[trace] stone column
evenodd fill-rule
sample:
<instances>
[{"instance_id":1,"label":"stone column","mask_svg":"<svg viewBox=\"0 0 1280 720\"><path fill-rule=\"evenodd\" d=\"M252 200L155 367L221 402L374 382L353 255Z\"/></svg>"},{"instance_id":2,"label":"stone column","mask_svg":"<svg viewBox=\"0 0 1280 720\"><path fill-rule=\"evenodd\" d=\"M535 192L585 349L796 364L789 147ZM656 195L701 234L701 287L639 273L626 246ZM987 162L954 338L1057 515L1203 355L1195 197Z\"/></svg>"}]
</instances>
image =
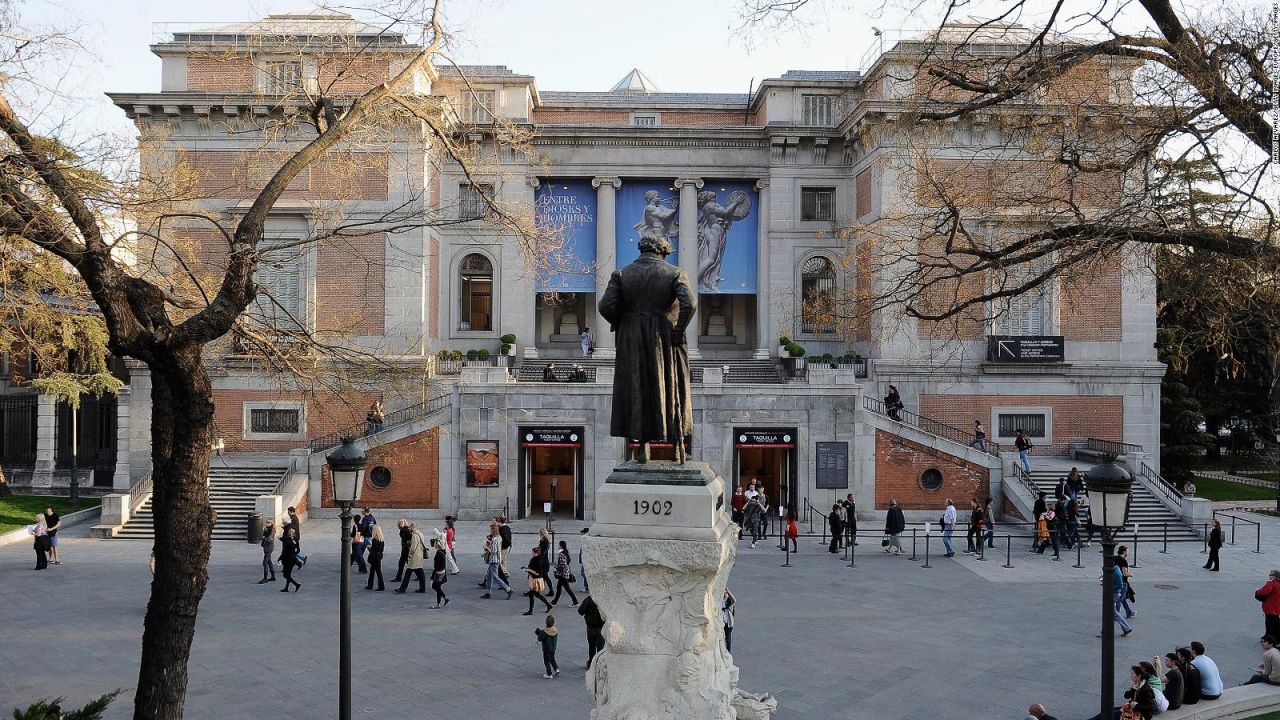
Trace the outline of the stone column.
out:
<instances>
[{"instance_id":1,"label":"stone column","mask_svg":"<svg viewBox=\"0 0 1280 720\"><path fill-rule=\"evenodd\" d=\"M132 392L128 385L117 390L117 455L113 479L113 489L127 491L131 486L130 455L130 406L132 399Z\"/></svg>"},{"instance_id":2,"label":"stone column","mask_svg":"<svg viewBox=\"0 0 1280 720\"><path fill-rule=\"evenodd\" d=\"M770 213L769 179L760 179L755 184L755 189L759 192L758 205L758 226L756 311L757 315L757 348L755 352L755 359L771 359L774 340L771 314L770 277L769 273L771 264L769 235Z\"/></svg>"},{"instance_id":3,"label":"stone column","mask_svg":"<svg viewBox=\"0 0 1280 720\"><path fill-rule=\"evenodd\" d=\"M600 314L598 304L607 286L610 277L616 268L616 190L621 186L621 180L616 177L597 177L592 179L592 184L597 190L596 247L596 289L594 306L592 310L594 318L592 325L597 357L607 359L615 357L616 351L614 334L610 332L608 324Z\"/></svg>"},{"instance_id":4,"label":"stone column","mask_svg":"<svg viewBox=\"0 0 1280 720\"><path fill-rule=\"evenodd\" d=\"M32 487L52 487L56 462L56 444L57 440L56 419L56 397L46 394L39 394L37 408L36 457L32 480Z\"/></svg>"},{"instance_id":5,"label":"stone column","mask_svg":"<svg viewBox=\"0 0 1280 720\"><path fill-rule=\"evenodd\" d=\"M674 185L679 191L679 209L678 213L679 233L678 263L680 268L685 271L696 294L699 285L698 280L697 195L697 191L705 185L701 178L676 178ZM691 320L687 337L687 348L690 359L701 358L699 347L700 323L700 313L695 313Z\"/></svg>"}]
</instances>

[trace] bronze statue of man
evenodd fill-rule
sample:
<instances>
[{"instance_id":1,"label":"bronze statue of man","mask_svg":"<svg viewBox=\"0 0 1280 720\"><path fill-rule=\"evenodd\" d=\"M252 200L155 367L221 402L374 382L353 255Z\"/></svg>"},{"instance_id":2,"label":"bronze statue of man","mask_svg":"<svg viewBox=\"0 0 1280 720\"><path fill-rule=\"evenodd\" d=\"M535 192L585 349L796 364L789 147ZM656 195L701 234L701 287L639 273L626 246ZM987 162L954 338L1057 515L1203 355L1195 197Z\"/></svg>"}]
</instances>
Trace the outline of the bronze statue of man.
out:
<instances>
[{"instance_id":1,"label":"bronze statue of man","mask_svg":"<svg viewBox=\"0 0 1280 720\"><path fill-rule=\"evenodd\" d=\"M610 432L612 436L638 442L641 448L637 458L640 462L648 462L650 442L672 442L679 463L685 460L684 439L692 434L692 408L689 365L685 335L686 329L696 309L696 296L685 272L664 260L674 250L664 237L650 236L639 240L640 257L612 274L608 286L599 304L600 313L615 333L616 357Z\"/></svg>"}]
</instances>

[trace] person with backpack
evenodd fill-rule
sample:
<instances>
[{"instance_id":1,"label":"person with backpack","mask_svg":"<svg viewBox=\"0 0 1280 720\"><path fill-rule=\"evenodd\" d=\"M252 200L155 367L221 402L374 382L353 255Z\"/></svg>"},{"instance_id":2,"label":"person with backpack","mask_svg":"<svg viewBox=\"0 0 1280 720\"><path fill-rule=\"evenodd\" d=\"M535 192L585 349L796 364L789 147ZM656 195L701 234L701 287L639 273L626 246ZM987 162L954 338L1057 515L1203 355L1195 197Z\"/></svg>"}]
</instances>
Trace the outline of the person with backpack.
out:
<instances>
[{"instance_id":1,"label":"person with backpack","mask_svg":"<svg viewBox=\"0 0 1280 720\"><path fill-rule=\"evenodd\" d=\"M887 394L884 399L884 405L889 418L896 421L901 421L900 412L905 406L900 396L898 389L893 385L889 385Z\"/></svg>"},{"instance_id":2,"label":"person with backpack","mask_svg":"<svg viewBox=\"0 0 1280 720\"><path fill-rule=\"evenodd\" d=\"M1019 455L1019 458L1026 472L1030 473L1029 455L1031 450L1034 446L1029 438L1021 428L1017 429L1014 443Z\"/></svg>"}]
</instances>

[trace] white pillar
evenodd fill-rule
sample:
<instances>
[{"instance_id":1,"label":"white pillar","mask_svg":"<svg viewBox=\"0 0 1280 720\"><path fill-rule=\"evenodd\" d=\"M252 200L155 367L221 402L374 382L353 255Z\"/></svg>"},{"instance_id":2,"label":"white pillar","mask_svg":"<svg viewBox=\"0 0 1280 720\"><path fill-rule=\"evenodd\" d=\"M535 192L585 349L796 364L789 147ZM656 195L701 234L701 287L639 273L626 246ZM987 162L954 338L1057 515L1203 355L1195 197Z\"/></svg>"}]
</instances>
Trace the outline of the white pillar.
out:
<instances>
[{"instance_id":1,"label":"white pillar","mask_svg":"<svg viewBox=\"0 0 1280 720\"><path fill-rule=\"evenodd\" d=\"M678 265L687 274L696 297L698 289L697 191L705 185L701 178L677 178L673 184L679 191L679 210L678 214L679 232ZM688 354L691 359L701 358L699 347L700 323L699 313L695 313L691 320L687 336L687 344Z\"/></svg>"},{"instance_id":2,"label":"white pillar","mask_svg":"<svg viewBox=\"0 0 1280 720\"><path fill-rule=\"evenodd\" d=\"M598 308L600 300L616 267L616 190L621 186L621 180L616 177L597 177L592 179L592 184L597 190L596 247L596 290L593 311L594 321L592 325L597 358L613 358L616 352L614 334L610 332L608 324L601 315Z\"/></svg>"},{"instance_id":3,"label":"white pillar","mask_svg":"<svg viewBox=\"0 0 1280 720\"><path fill-rule=\"evenodd\" d=\"M754 184L759 194L758 203L757 280L756 299L757 329L757 348L754 355L758 359L768 359L772 357L773 333L771 314L770 279L770 247L769 238L770 208L769 202L770 196L768 179L761 179Z\"/></svg>"},{"instance_id":4,"label":"white pillar","mask_svg":"<svg viewBox=\"0 0 1280 720\"><path fill-rule=\"evenodd\" d=\"M113 489L127 491L131 486L130 457L130 418L132 395L130 387L126 386L117 390L117 455L113 479Z\"/></svg>"},{"instance_id":5,"label":"white pillar","mask_svg":"<svg viewBox=\"0 0 1280 720\"><path fill-rule=\"evenodd\" d=\"M36 449L36 459L32 479L32 487L52 487L56 461L56 397L41 393L38 397L37 412Z\"/></svg>"}]
</instances>

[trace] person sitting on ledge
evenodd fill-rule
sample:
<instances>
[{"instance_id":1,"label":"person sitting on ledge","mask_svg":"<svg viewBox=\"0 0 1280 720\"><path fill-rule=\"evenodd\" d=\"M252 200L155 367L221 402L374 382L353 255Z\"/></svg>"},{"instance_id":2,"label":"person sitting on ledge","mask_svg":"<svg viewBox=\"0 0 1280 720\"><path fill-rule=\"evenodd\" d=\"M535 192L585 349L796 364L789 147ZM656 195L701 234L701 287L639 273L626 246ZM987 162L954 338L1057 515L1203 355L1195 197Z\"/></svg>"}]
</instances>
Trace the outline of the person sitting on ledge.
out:
<instances>
[{"instance_id":1,"label":"person sitting on ledge","mask_svg":"<svg viewBox=\"0 0 1280 720\"><path fill-rule=\"evenodd\" d=\"M571 382L582 382L584 383L588 381L588 377L584 368L575 363L572 367L569 378Z\"/></svg>"},{"instance_id":2,"label":"person sitting on ledge","mask_svg":"<svg viewBox=\"0 0 1280 720\"><path fill-rule=\"evenodd\" d=\"M1259 667L1259 671L1243 684L1247 685L1261 683L1280 685L1280 650L1276 649L1277 639L1269 635L1265 635L1260 640L1263 650L1262 663Z\"/></svg>"},{"instance_id":3,"label":"person sitting on ledge","mask_svg":"<svg viewBox=\"0 0 1280 720\"><path fill-rule=\"evenodd\" d=\"M1194 656L1192 663L1199 671L1201 678L1201 700L1217 700L1223 692L1223 685L1220 674L1215 662L1205 654L1206 650L1205 646L1198 641L1194 641L1189 645Z\"/></svg>"},{"instance_id":4,"label":"person sitting on ledge","mask_svg":"<svg viewBox=\"0 0 1280 720\"><path fill-rule=\"evenodd\" d=\"M1057 720L1056 717L1048 713L1045 707L1041 704L1036 703L1030 706L1026 720Z\"/></svg>"},{"instance_id":5,"label":"person sitting on ledge","mask_svg":"<svg viewBox=\"0 0 1280 720\"><path fill-rule=\"evenodd\" d=\"M549 363L544 367L542 380L545 382L558 382L557 378L555 374L555 367L554 363Z\"/></svg>"}]
</instances>

